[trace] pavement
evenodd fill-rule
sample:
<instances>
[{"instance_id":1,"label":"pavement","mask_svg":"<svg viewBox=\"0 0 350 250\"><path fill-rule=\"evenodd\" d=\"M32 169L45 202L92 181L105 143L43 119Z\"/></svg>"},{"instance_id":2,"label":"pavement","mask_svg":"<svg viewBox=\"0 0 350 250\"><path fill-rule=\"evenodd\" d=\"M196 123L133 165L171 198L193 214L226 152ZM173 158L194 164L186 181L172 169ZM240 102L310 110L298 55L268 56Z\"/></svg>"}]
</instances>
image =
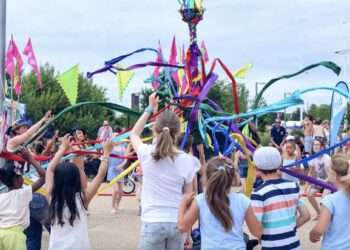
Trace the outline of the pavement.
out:
<instances>
[{"instance_id":1,"label":"pavement","mask_svg":"<svg viewBox=\"0 0 350 250\"><path fill-rule=\"evenodd\" d=\"M115 216L110 213L111 207L111 197L106 197L96 196L89 207L89 234L93 250L134 250L138 249L138 243L140 228L140 217L137 215L138 203L136 198L132 196L128 197L123 197L120 210ZM314 244L309 241L309 233L316 221L311 221L298 230L301 241L302 249L309 250L314 250L321 249L319 244ZM43 236L43 249L48 249L48 239L49 235L45 232ZM254 249L261 249L257 247Z\"/></svg>"}]
</instances>

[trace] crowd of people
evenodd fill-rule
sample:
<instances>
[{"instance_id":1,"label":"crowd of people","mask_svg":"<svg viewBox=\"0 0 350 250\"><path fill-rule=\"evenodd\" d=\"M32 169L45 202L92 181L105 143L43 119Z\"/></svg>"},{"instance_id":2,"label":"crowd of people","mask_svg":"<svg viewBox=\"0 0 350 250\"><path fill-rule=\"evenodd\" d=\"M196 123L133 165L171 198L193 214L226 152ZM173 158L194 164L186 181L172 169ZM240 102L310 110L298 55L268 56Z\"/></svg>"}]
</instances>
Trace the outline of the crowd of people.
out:
<instances>
[{"instance_id":1,"label":"crowd of people","mask_svg":"<svg viewBox=\"0 0 350 250\"><path fill-rule=\"evenodd\" d=\"M181 139L181 126L179 116L169 109L160 114L152 127L153 141L149 144L141 139L145 126L152 114L157 112L159 100L153 93L149 98L149 105L130 131L130 142L112 143L111 138L124 131L114 131L106 120L100 128L95 143L103 143L103 149L100 153L78 154L70 160L61 159L69 152L76 152L86 149L88 142L86 132L78 127L62 137L57 132L32 144L28 149L19 147L51 119L51 111L33 126L25 121L17 121L8 131L7 152L19 151L26 164L8 160L0 169L0 181L8 188L7 192L0 193L0 249L17 250L27 249L32 250L40 249L43 226L50 232L49 250L91 250L87 221L89 205L103 182L113 180L137 158L139 162L135 174L143 185L139 191L141 223L139 242L141 250L170 250L191 249L196 238L192 231L195 225L200 225L200 249L252 249L258 242L264 250L283 249L302 249L297 230L311 219L305 201L301 197L305 190L308 199L316 213L316 224L309 233L310 242L322 242L322 248L333 250L350 249L350 228L347 224L347 212L350 208L350 157L345 147L344 152L322 153L329 140L329 121L314 122L312 116L306 116L303 125L303 137L290 136L277 118L271 130L271 142L269 146L260 146L248 155L238 150L232 153L231 157L220 156L208 157L202 145L196 145L189 139L183 150L178 146ZM304 183L297 178L280 171L282 166L290 165L312 154L320 154L315 159L289 168L295 172L301 172L336 186L338 191L333 193L327 192L323 187ZM123 194L123 179L113 185L111 213L117 214ZM244 194L250 159L254 163L256 175L254 190L249 198ZM24 174L36 170L36 180L30 185L24 185ZM250 133L255 135L256 144L260 143L254 124L249 124ZM48 161L39 163L35 160L36 156L48 156ZM47 197L35 192L43 187ZM243 186L242 192L237 192L232 186ZM43 168L42 163L48 163L47 170ZM255 240L249 240L248 232ZM321 201L316 197L322 195Z\"/></svg>"}]
</instances>

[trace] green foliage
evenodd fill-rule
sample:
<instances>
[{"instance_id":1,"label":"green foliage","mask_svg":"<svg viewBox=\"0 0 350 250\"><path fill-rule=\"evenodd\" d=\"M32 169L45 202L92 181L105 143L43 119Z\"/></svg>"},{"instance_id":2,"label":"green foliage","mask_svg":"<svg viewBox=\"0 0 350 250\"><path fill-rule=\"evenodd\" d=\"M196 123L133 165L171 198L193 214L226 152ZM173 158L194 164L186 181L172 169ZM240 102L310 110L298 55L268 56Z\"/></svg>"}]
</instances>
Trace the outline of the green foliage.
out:
<instances>
[{"instance_id":1,"label":"green foliage","mask_svg":"<svg viewBox=\"0 0 350 250\"><path fill-rule=\"evenodd\" d=\"M312 104L308 110L308 114L311 114L314 118L315 119L326 120L330 120L331 114L331 109L330 105L326 104L317 105L313 104Z\"/></svg>"},{"instance_id":2,"label":"green foliage","mask_svg":"<svg viewBox=\"0 0 350 250\"><path fill-rule=\"evenodd\" d=\"M48 110L52 110L53 114L57 114L58 113L70 105L63 91L57 81L57 74L52 66L46 65L41 68L41 72L43 81L43 88L39 90L36 84L36 77L32 72L24 76L22 88L23 97L21 96L20 101L26 105L28 116L34 121L39 120ZM114 112L100 107L83 107L66 114L54 124L55 128L59 129L61 134L67 133L75 126L79 126L85 129L91 138L95 138L98 129L104 120L108 120L112 126L119 125L114 116ZM92 81L88 80L81 75L79 75L79 88L77 102L92 101L106 101L105 92L106 90L93 84Z\"/></svg>"},{"instance_id":3,"label":"green foliage","mask_svg":"<svg viewBox=\"0 0 350 250\"><path fill-rule=\"evenodd\" d=\"M233 105L232 88L230 83L223 80L218 80L216 84L214 86L209 92L208 97L214 101L218 104L223 108L225 112L228 112L233 113ZM248 101L249 91L245 86L243 83L238 83L237 89L239 98L240 112L246 112L248 108Z\"/></svg>"}]
</instances>

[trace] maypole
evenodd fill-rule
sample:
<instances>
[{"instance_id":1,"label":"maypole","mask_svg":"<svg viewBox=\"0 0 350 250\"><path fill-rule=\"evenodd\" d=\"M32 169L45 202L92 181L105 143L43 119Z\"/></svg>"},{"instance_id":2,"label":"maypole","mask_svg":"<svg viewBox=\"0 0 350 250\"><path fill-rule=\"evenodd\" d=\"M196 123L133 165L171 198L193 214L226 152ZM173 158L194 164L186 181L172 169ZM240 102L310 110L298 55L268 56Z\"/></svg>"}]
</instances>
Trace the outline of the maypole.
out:
<instances>
[{"instance_id":1,"label":"maypole","mask_svg":"<svg viewBox=\"0 0 350 250\"><path fill-rule=\"evenodd\" d=\"M0 152L1 152L4 146L4 132L6 128L6 114L5 93L5 64L6 42L6 0L0 0Z\"/></svg>"}]
</instances>

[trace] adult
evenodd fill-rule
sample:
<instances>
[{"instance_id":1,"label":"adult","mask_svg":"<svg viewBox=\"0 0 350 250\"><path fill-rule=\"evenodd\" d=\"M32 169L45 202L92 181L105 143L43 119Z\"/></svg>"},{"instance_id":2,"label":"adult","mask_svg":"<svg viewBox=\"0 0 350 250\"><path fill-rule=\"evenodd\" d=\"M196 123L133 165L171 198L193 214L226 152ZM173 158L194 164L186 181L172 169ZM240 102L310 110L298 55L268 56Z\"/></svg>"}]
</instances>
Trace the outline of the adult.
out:
<instances>
[{"instance_id":1,"label":"adult","mask_svg":"<svg viewBox=\"0 0 350 250\"><path fill-rule=\"evenodd\" d=\"M281 120L278 118L277 118L274 123L273 127L271 128L270 135L272 145L277 148L280 149L281 146L284 142L286 138L287 134L287 133L286 129L282 126L281 125Z\"/></svg>"},{"instance_id":2,"label":"adult","mask_svg":"<svg viewBox=\"0 0 350 250\"><path fill-rule=\"evenodd\" d=\"M6 147L7 151L12 152L13 152L22 144L27 140L35 133L40 129L42 125L48 121L51 117L51 111L49 111L37 122L33 126L29 120L19 119L21 120L16 121L13 125L8 128L7 133L10 137L10 138L7 143Z\"/></svg>"},{"instance_id":3,"label":"adult","mask_svg":"<svg viewBox=\"0 0 350 250\"><path fill-rule=\"evenodd\" d=\"M324 120L321 124L321 125L323 128L323 130L325 137L326 142L328 143L330 139L330 127L329 120Z\"/></svg>"},{"instance_id":4,"label":"adult","mask_svg":"<svg viewBox=\"0 0 350 250\"><path fill-rule=\"evenodd\" d=\"M106 119L103 123L103 124L99 129L98 131L97 140L102 141L106 141L112 138L113 136L113 130L111 126L110 126L108 121Z\"/></svg>"},{"instance_id":5,"label":"adult","mask_svg":"<svg viewBox=\"0 0 350 250\"><path fill-rule=\"evenodd\" d=\"M149 98L149 106L133 127L130 136L131 142L137 154L141 164L143 172L143 184L141 201L142 207L142 213L141 217L142 223L141 229L140 250L147 250L156 249L177 250L184 249L184 236L177 227L178 217L178 212L183 193L190 193L193 191L192 184L196 171L199 167L199 162L194 160L195 158L180 150L176 146L176 141L180 131L180 121L176 114L169 110L163 111L156 121L153 127L153 131L155 138L155 145L150 145L144 144L140 137L146 123L152 113L157 111L159 100L154 92Z\"/></svg>"},{"instance_id":6,"label":"adult","mask_svg":"<svg viewBox=\"0 0 350 250\"><path fill-rule=\"evenodd\" d=\"M303 127L304 137L304 153L308 155L309 155L312 153L313 145L313 131L314 133L313 125L314 127L313 120L314 120L312 116L310 115L306 115L304 118L302 126Z\"/></svg>"}]
</instances>

